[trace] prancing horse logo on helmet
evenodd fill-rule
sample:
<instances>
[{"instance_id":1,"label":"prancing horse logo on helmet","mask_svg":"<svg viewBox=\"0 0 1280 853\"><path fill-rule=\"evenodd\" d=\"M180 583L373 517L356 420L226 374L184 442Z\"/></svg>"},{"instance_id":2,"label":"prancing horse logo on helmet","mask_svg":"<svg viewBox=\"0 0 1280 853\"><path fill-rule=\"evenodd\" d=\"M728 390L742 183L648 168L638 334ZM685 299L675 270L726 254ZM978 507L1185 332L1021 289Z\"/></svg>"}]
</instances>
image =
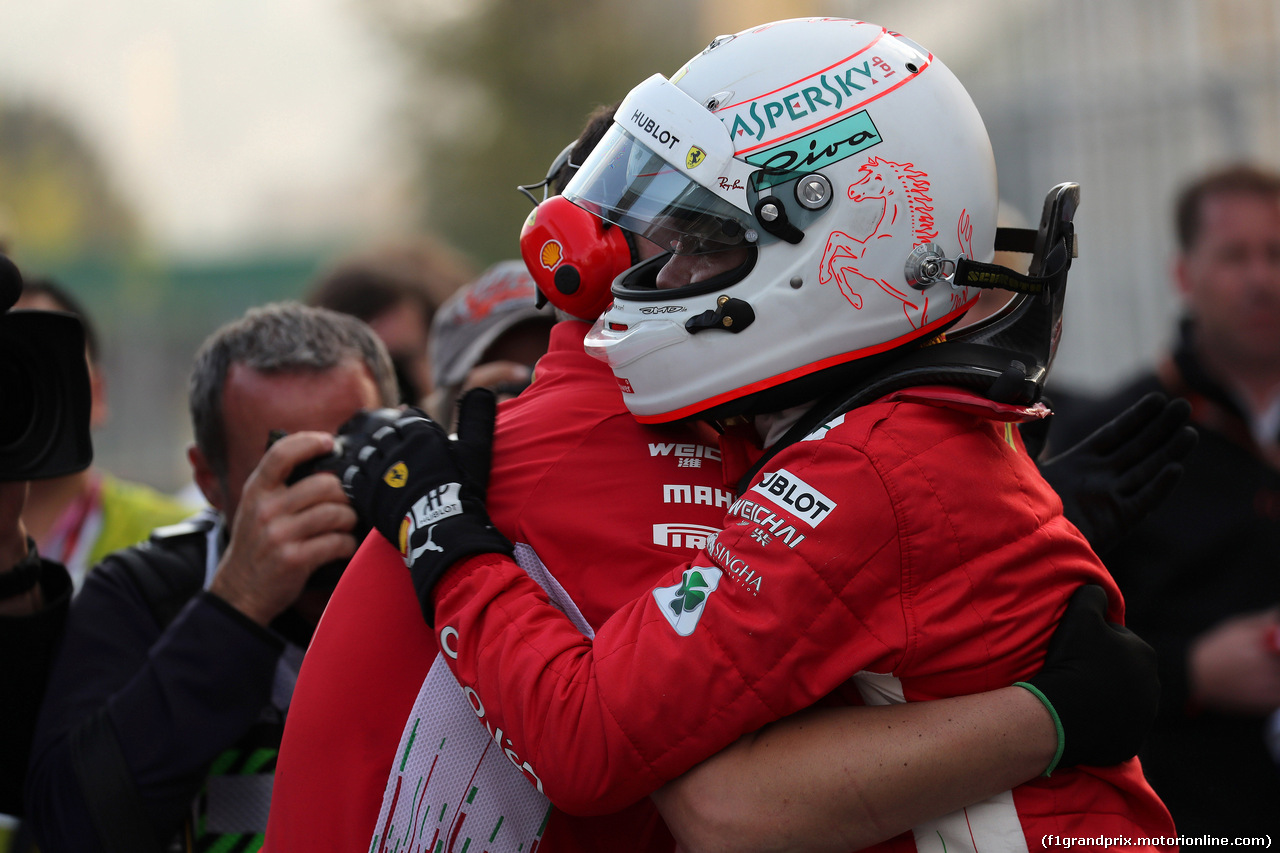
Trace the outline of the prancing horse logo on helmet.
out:
<instances>
[{"instance_id":1,"label":"prancing horse logo on helmet","mask_svg":"<svg viewBox=\"0 0 1280 853\"><path fill-rule=\"evenodd\" d=\"M858 171L864 176L848 188L848 196L855 204L877 206L878 210L871 216L859 215L858 219L871 225L866 234L852 235L842 231L831 231L820 263L819 284L824 286L834 280L849 303L856 309L862 309L864 284L873 284L902 304L905 316L913 329L919 329L928 323L929 298L926 294L906 293L882 278L873 277L861 271L900 267L905 257L901 242L892 238L906 236L903 231L910 230L912 245L936 240L928 176L911 164L900 164L872 156ZM887 251L893 251L893 258L883 255Z\"/></svg>"}]
</instances>

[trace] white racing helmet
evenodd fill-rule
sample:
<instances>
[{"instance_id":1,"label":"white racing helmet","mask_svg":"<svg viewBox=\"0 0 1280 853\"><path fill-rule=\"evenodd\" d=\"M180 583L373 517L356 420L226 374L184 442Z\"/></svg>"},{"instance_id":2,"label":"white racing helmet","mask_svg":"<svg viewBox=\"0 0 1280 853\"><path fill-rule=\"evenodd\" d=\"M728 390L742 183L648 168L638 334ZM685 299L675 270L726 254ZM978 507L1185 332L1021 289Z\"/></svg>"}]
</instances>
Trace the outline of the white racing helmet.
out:
<instances>
[{"instance_id":1,"label":"white racing helmet","mask_svg":"<svg viewBox=\"0 0 1280 853\"><path fill-rule=\"evenodd\" d=\"M737 250L733 268L683 287L658 290L654 280L667 255L636 265L614 280L613 302L587 338L587 350L611 364L631 412L644 423L769 410L797 404L828 390L834 373L854 371L864 359L934 336L957 319L976 301L978 290L953 283L956 260L992 260L998 201L995 167L987 132L966 90L941 62L912 42L875 24L817 17L782 21L716 39L669 80L657 74L633 89L617 110L614 124L565 190L564 197L604 219L651 240L679 255Z\"/></svg>"}]
</instances>

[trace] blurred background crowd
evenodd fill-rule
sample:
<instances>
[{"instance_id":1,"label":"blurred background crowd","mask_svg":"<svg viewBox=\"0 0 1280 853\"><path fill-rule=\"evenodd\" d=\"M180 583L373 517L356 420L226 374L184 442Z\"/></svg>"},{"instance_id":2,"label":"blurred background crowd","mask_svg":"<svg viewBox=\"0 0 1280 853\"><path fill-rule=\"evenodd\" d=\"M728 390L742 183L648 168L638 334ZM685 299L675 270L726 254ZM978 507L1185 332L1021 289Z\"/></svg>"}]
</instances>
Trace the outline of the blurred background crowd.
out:
<instances>
[{"instance_id":1,"label":"blurred background crowd","mask_svg":"<svg viewBox=\"0 0 1280 853\"><path fill-rule=\"evenodd\" d=\"M1243 159L1276 166L1280 149L1280 8L1267 0L938 0L774 0L770 1L478 0L464 5L427 0L264 0L190 5L134 0L106 5L50 0L0 5L0 237L26 275L54 278L81 300L100 328L102 368L110 388L112 418L94 434L99 464L121 476L173 492L187 483L185 383L192 355L205 335L252 304L303 296L326 275L356 258L423 284L433 304L490 263L515 256L516 236L530 206L513 188L538 178L594 105L612 102L655 69L669 74L711 38L767 19L824 14L864 18L902 30L938 52L973 95L993 140L1004 201L1034 219L1045 188L1061 180L1079 180L1084 198L1077 220L1081 241L1055 380L1061 387L1102 392L1151 359L1168 343L1177 307L1167 279L1173 248L1168 212L1173 192L1187 177L1217 163Z\"/></svg>"}]
</instances>

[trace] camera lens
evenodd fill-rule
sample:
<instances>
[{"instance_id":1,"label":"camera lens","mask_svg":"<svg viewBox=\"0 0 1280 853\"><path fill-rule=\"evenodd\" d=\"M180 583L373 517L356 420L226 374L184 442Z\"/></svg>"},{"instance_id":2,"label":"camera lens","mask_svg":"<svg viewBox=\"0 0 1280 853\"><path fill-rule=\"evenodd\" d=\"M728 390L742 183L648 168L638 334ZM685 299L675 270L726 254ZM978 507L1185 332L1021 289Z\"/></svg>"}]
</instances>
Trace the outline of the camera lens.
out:
<instances>
[{"instance_id":1,"label":"camera lens","mask_svg":"<svg viewBox=\"0 0 1280 853\"><path fill-rule=\"evenodd\" d=\"M62 476L86 468L93 456L88 432L90 393L83 334L79 321L69 314L38 311L12 311L0 314L0 481L27 480Z\"/></svg>"},{"instance_id":2,"label":"camera lens","mask_svg":"<svg viewBox=\"0 0 1280 853\"><path fill-rule=\"evenodd\" d=\"M11 353L0 350L0 450L9 450L28 435L33 424L35 411L35 389L30 376L10 358Z\"/></svg>"}]
</instances>

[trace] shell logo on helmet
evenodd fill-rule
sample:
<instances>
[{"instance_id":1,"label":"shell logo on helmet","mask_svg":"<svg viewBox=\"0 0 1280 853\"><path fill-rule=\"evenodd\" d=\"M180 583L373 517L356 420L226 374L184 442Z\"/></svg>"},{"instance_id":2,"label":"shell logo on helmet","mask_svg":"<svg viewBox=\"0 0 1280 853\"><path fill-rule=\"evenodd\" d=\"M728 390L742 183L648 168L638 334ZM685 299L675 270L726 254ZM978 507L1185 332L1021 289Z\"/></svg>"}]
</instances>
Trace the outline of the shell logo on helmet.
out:
<instances>
[{"instance_id":1,"label":"shell logo on helmet","mask_svg":"<svg viewBox=\"0 0 1280 853\"><path fill-rule=\"evenodd\" d=\"M539 259L542 267L553 272L563 259L563 249L559 241L555 240L548 240L542 247L539 253Z\"/></svg>"},{"instance_id":2,"label":"shell logo on helmet","mask_svg":"<svg viewBox=\"0 0 1280 853\"><path fill-rule=\"evenodd\" d=\"M553 305L573 316L588 320L597 318L612 298L608 288L614 277L634 263L632 251L625 234L560 196L554 196L540 203L523 226L520 236L521 256L539 291Z\"/></svg>"}]
</instances>

